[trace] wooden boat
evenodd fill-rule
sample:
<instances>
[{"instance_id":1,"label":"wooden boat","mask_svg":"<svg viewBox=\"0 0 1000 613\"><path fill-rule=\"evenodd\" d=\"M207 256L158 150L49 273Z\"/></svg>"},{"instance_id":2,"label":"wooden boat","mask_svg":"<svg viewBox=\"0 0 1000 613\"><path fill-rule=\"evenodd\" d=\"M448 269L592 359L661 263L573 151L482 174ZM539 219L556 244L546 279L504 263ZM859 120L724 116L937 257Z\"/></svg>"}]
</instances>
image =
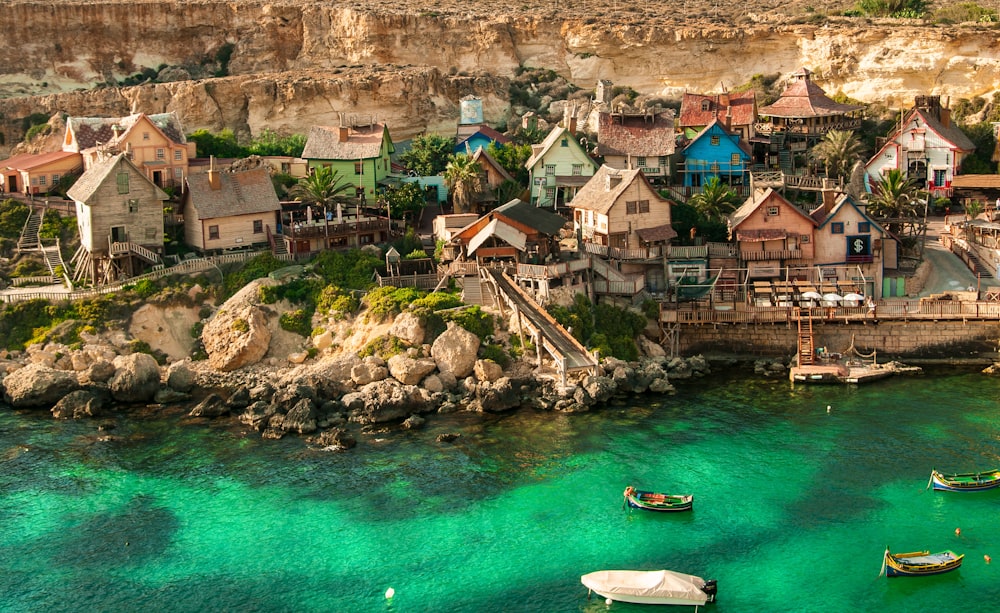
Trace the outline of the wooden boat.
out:
<instances>
[{"instance_id":1,"label":"wooden boat","mask_svg":"<svg viewBox=\"0 0 1000 613\"><path fill-rule=\"evenodd\" d=\"M952 571L960 567L964 558L964 554L959 555L949 550L932 554L928 551L892 554L887 547L884 554L882 573L888 577L907 576L921 576L938 574Z\"/></svg>"},{"instance_id":2,"label":"wooden boat","mask_svg":"<svg viewBox=\"0 0 1000 613\"><path fill-rule=\"evenodd\" d=\"M590 591L615 601L643 604L686 605L697 607L716 600L717 584L715 580L707 581L699 577L668 570L645 571L623 570L604 570L590 573L582 576L581 581Z\"/></svg>"},{"instance_id":3,"label":"wooden boat","mask_svg":"<svg viewBox=\"0 0 1000 613\"><path fill-rule=\"evenodd\" d=\"M936 491L981 491L995 488L1000 486L1000 470L993 470L971 473L958 473L946 474L932 469L930 483Z\"/></svg>"},{"instance_id":4,"label":"wooden boat","mask_svg":"<svg viewBox=\"0 0 1000 613\"><path fill-rule=\"evenodd\" d=\"M664 512L687 511L693 509L693 495L671 495L640 490L627 486L624 493L625 502L629 507L653 511Z\"/></svg>"}]
</instances>

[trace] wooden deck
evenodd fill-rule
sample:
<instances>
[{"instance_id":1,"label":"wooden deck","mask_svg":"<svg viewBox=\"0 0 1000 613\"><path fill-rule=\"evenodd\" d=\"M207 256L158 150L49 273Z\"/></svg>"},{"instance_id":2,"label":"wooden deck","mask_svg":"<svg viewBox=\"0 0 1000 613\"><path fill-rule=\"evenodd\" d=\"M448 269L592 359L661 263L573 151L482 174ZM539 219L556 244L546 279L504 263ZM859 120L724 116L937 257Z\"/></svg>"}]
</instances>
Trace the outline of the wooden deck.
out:
<instances>
[{"instance_id":1,"label":"wooden deck","mask_svg":"<svg viewBox=\"0 0 1000 613\"><path fill-rule=\"evenodd\" d=\"M877 302L874 313L867 306L847 307L811 307L798 309L794 307L755 306L746 304L700 305L690 308L673 309L661 304L660 321L664 323L697 324L742 323L792 323L801 318L811 317L813 321L869 322L882 321L995 320L1000 322L1000 302L990 301L963 301L888 300Z\"/></svg>"}]
</instances>

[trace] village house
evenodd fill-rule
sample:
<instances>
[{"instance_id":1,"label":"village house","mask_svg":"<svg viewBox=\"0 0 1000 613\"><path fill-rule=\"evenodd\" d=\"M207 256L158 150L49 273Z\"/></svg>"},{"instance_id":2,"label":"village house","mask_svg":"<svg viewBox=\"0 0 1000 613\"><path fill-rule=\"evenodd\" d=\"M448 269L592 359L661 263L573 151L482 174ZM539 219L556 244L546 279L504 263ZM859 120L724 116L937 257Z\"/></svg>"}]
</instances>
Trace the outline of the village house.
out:
<instances>
[{"instance_id":1,"label":"village house","mask_svg":"<svg viewBox=\"0 0 1000 613\"><path fill-rule=\"evenodd\" d=\"M102 158L98 157L69 190L67 194L76 204L76 215L81 245L72 261L74 267L74 281L89 281L94 284L106 284L137 275L144 267L162 265L161 255L164 243L164 226L163 203L168 197L125 153Z\"/></svg>"},{"instance_id":2,"label":"village house","mask_svg":"<svg viewBox=\"0 0 1000 613\"><path fill-rule=\"evenodd\" d=\"M749 145L736 134L729 131L718 120L714 120L692 139L683 151L683 184L687 195L699 191L711 178L716 177L724 184L744 195L748 193L751 153Z\"/></svg>"},{"instance_id":3,"label":"village house","mask_svg":"<svg viewBox=\"0 0 1000 613\"><path fill-rule=\"evenodd\" d=\"M575 111L567 107L564 119L564 125L555 127L548 135L541 144L532 146L532 154L525 164L530 176L530 201L537 206L557 210L571 201L582 186L593 176L597 166L576 138L576 125L577 119Z\"/></svg>"},{"instance_id":4,"label":"village house","mask_svg":"<svg viewBox=\"0 0 1000 613\"><path fill-rule=\"evenodd\" d=\"M780 97L772 104L758 109L763 122L757 124L754 153L755 163L763 165L766 169L779 169L788 174L806 166L808 162L805 154L814 145L824 138L829 130L851 131L861 128L861 119L858 114L863 107L835 102L810 78L812 73L805 67L793 74Z\"/></svg>"},{"instance_id":5,"label":"village house","mask_svg":"<svg viewBox=\"0 0 1000 613\"><path fill-rule=\"evenodd\" d=\"M285 240L279 235L275 237L281 207L266 167L236 172L219 170L213 164L206 173L191 174L187 178L182 204L185 243L202 253L244 248L274 247L275 241Z\"/></svg>"},{"instance_id":6,"label":"village house","mask_svg":"<svg viewBox=\"0 0 1000 613\"><path fill-rule=\"evenodd\" d=\"M508 172L489 154L485 148L478 148L472 156L473 161L482 169L482 188L477 196L476 205L483 213L486 209L495 205L497 201L497 189L506 182L513 182L514 180Z\"/></svg>"},{"instance_id":7,"label":"village house","mask_svg":"<svg viewBox=\"0 0 1000 613\"><path fill-rule=\"evenodd\" d=\"M475 96L469 95L460 99L460 117L455 139L454 153L465 153L472 154L481 149L485 149L491 142L499 145L503 145L510 142L509 138L488 125L484 119L482 100Z\"/></svg>"},{"instance_id":8,"label":"village house","mask_svg":"<svg viewBox=\"0 0 1000 613\"><path fill-rule=\"evenodd\" d=\"M22 193L26 195L45 194L57 187L62 178L79 173L83 167L82 157L76 152L56 151L40 154L21 154L0 162L0 191L8 193Z\"/></svg>"},{"instance_id":9,"label":"village house","mask_svg":"<svg viewBox=\"0 0 1000 613\"><path fill-rule=\"evenodd\" d=\"M731 239L736 242L740 268L745 272L738 282L793 280L800 277L804 279L811 274L807 269L813 265L815 254L814 232L818 222L805 212L787 200L778 191L769 188L756 191L728 219ZM766 296L757 296L758 304L763 304L765 298L770 305L770 293Z\"/></svg>"},{"instance_id":10,"label":"village house","mask_svg":"<svg viewBox=\"0 0 1000 613\"><path fill-rule=\"evenodd\" d=\"M158 187L180 188L188 172L189 159L196 156L196 143L187 141L175 112L148 115L140 113L118 118L88 117L69 117L66 121L66 129L62 150L82 154L84 170L102 161L104 155L123 153Z\"/></svg>"},{"instance_id":11,"label":"village house","mask_svg":"<svg viewBox=\"0 0 1000 613\"><path fill-rule=\"evenodd\" d=\"M674 112L657 108L634 110L624 108L599 112L597 136L597 154L604 157L604 163L614 168L642 170L647 179L666 182L671 175L671 156L675 154L676 137L674 127Z\"/></svg>"},{"instance_id":12,"label":"village house","mask_svg":"<svg viewBox=\"0 0 1000 613\"><path fill-rule=\"evenodd\" d=\"M720 122L731 132L739 136L742 141L750 142L755 135L755 124L758 119L758 112L755 91L745 92L724 92L720 94L698 94L685 92L682 98L678 124L685 139L691 140L714 121Z\"/></svg>"},{"instance_id":13,"label":"village house","mask_svg":"<svg viewBox=\"0 0 1000 613\"><path fill-rule=\"evenodd\" d=\"M335 127L315 126L311 128L301 157L307 160L309 168L331 167L339 177L345 178L356 186L356 193L362 204L375 201L376 191L390 173L391 169L390 156L395 150L386 124L374 121L371 116L353 116L346 118L341 114L340 125Z\"/></svg>"},{"instance_id":14,"label":"village house","mask_svg":"<svg viewBox=\"0 0 1000 613\"><path fill-rule=\"evenodd\" d=\"M494 209L453 234L451 244L458 249L454 252L454 259L468 261L504 261L537 264L547 261L559 253L559 233L567 221L561 216L516 199Z\"/></svg>"},{"instance_id":15,"label":"village house","mask_svg":"<svg viewBox=\"0 0 1000 613\"><path fill-rule=\"evenodd\" d=\"M873 182L892 169L902 171L907 178L914 180L921 189L926 189L936 196L951 197L953 193L952 181L960 172L962 161L975 150L975 146L960 128L951 121L951 110L946 106L942 106L940 96L916 96L914 107L909 110L875 155L866 163L866 169Z\"/></svg>"}]
</instances>

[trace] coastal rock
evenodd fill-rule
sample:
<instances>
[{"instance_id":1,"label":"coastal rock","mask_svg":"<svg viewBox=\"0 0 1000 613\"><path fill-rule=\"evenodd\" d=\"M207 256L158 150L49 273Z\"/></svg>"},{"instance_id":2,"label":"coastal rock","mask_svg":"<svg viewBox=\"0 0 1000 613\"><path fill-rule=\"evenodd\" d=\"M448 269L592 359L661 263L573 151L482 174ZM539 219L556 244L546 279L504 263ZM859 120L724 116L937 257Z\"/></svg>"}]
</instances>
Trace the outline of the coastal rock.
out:
<instances>
[{"instance_id":1,"label":"coastal rock","mask_svg":"<svg viewBox=\"0 0 1000 613\"><path fill-rule=\"evenodd\" d=\"M317 350L322 351L332 346L333 345L334 335L328 330L312 337L311 340L313 345Z\"/></svg>"},{"instance_id":2,"label":"coastal rock","mask_svg":"<svg viewBox=\"0 0 1000 613\"><path fill-rule=\"evenodd\" d=\"M314 382L324 397L330 396L353 388L352 369L363 362L355 352L335 357L328 357L290 369L281 376L275 384L278 388L304 381Z\"/></svg>"},{"instance_id":3,"label":"coastal rock","mask_svg":"<svg viewBox=\"0 0 1000 613\"><path fill-rule=\"evenodd\" d=\"M182 392L166 387L158 389L154 395L153 402L157 404L171 404L181 402L187 400L191 397L189 393Z\"/></svg>"},{"instance_id":4,"label":"coastal rock","mask_svg":"<svg viewBox=\"0 0 1000 613\"><path fill-rule=\"evenodd\" d=\"M391 357L388 361L388 371L396 380L405 385L416 385L427 375L431 373L438 367L434 360L426 359L415 359L399 354Z\"/></svg>"},{"instance_id":5,"label":"coastal rock","mask_svg":"<svg viewBox=\"0 0 1000 613\"><path fill-rule=\"evenodd\" d=\"M104 405L104 398L88 390L76 390L68 394L58 401L51 410L52 415L57 419L76 419L99 416Z\"/></svg>"},{"instance_id":6,"label":"coastal rock","mask_svg":"<svg viewBox=\"0 0 1000 613\"><path fill-rule=\"evenodd\" d=\"M477 360L474 367L474 372L476 379L482 382L493 382L500 378L503 374L503 368L498 364L491 360Z\"/></svg>"},{"instance_id":7,"label":"coastal rock","mask_svg":"<svg viewBox=\"0 0 1000 613\"><path fill-rule=\"evenodd\" d=\"M519 407L521 403L519 388L509 377L502 377L492 383L481 383L477 389L477 402L480 409L485 412L500 412Z\"/></svg>"},{"instance_id":8,"label":"coastal rock","mask_svg":"<svg viewBox=\"0 0 1000 613\"><path fill-rule=\"evenodd\" d=\"M285 414L281 420L281 427L287 432L295 431L300 434L315 432L317 430L316 411L314 402L307 398L302 398ZM272 418L272 426L277 427L275 423L275 418Z\"/></svg>"},{"instance_id":9,"label":"coastal rock","mask_svg":"<svg viewBox=\"0 0 1000 613\"><path fill-rule=\"evenodd\" d=\"M449 372L439 372L435 376L439 379L442 385L444 390L451 390L456 386L458 382L456 377L453 373Z\"/></svg>"},{"instance_id":10,"label":"coastal rock","mask_svg":"<svg viewBox=\"0 0 1000 613\"><path fill-rule=\"evenodd\" d=\"M441 379L438 375L431 374L424 379L420 385L426 390L432 393L438 393L443 392L444 388Z\"/></svg>"},{"instance_id":11,"label":"coastal rock","mask_svg":"<svg viewBox=\"0 0 1000 613\"><path fill-rule=\"evenodd\" d=\"M463 378L469 376L473 371L481 341L476 335L449 321L447 330L440 335L434 342L431 349L431 353L440 371L452 373L456 378Z\"/></svg>"},{"instance_id":12,"label":"coastal rock","mask_svg":"<svg viewBox=\"0 0 1000 613\"><path fill-rule=\"evenodd\" d=\"M116 357L114 363L116 371L109 384L112 395L116 401L131 403L147 402L151 400L160 386L161 376L159 366L153 357L144 353L135 353Z\"/></svg>"},{"instance_id":13,"label":"coastal rock","mask_svg":"<svg viewBox=\"0 0 1000 613\"><path fill-rule=\"evenodd\" d=\"M649 357L666 357L666 350L660 345L647 337L640 335L638 338L638 343L640 351L645 355Z\"/></svg>"},{"instance_id":14,"label":"coastal rock","mask_svg":"<svg viewBox=\"0 0 1000 613\"><path fill-rule=\"evenodd\" d=\"M166 383L169 388L176 391L184 393L190 392L195 387L195 374L187 361L176 362L168 367L166 377Z\"/></svg>"},{"instance_id":15,"label":"coastal rock","mask_svg":"<svg viewBox=\"0 0 1000 613\"><path fill-rule=\"evenodd\" d=\"M364 361L351 369L351 379L357 386L363 386L375 381L383 380L388 376L389 372L385 366L380 366Z\"/></svg>"},{"instance_id":16,"label":"coastal rock","mask_svg":"<svg viewBox=\"0 0 1000 613\"><path fill-rule=\"evenodd\" d=\"M100 359L89 366L84 375L85 379L90 382L95 382L104 383L110 380L115 373L115 366L111 361Z\"/></svg>"},{"instance_id":17,"label":"coastal rock","mask_svg":"<svg viewBox=\"0 0 1000 613\"><path fill-rule=\"evenodd\" d=\"M444 433L436 436L436 441L440 443L447 442L452 442L458 439L462 435L459 433Z\"/></svg>"},{"instance_id":18,"label":"coastal rock","mask_svg":"<svg viewBox=\"0 0 1000 613\"><path fill-rule=\"evenodd\" d=\"M251 392L245 387L240 387L233 392L228 398L227 403L231 410L235 411L239 411L249 406L252 401Z\"/></svg>"},{"instance_id":19,"label":"coastal rock","mask_svg":"<svg viewBox=\"0 0 1000 613\"><path fill-rule=\"evenodd\" d=\"M328 450L340 450L349 449L355 447L357 443L356 439L346 430L339 428L333 428L323 432L316 436L308 438L307 442L320 446Z\"/></svg>"},{"instance_id":20,"label":"coastal rock","mask_svg":"<svg viewBox=\"0 0 1000 613\"><path fill-rule=\"evenodd\" d=\"M409 345L414 346L418 346L422 344L426 335L426 328L417 315L410 311L405 311L397 316L388 330L388 335L398 337Z\"/></svg>"},{"instance_id":21,"label":"coastal rock","mask_svg":"<svg viewBox=\"0 0 1000 613\"><path fill-rule=\"evenodd\" d=\"M232 371L256 363L262 359L268 350L271 338L266 315L256 303L259 298L260 286L278 283L272 279L262 278L250 283L223 304L203 329L202 340L212 368L225 372Z\"/></svg>"},{"instance_id":22,"label":"coastal rock","mask_svg":"<svg viewBox=\"0 0 1000 613\"><path fill-rule=\"evenodd\" d=\"M218 393L211 393L190 411L189 416L194 417L198 417L215 418L229 413L230 409L224 399Z\"/></svg>"},{"instance_id":23,"label":"coastal rock","mask_svg":"<svg viewBox=\"0 0 1000 613\"><path fill-rule=\"evenodd\" d=\"M425 408L425 399L417 387L410 385L404 385L392 379L381 380L362 387L357 394L345 395L342 400L350 410L348 419L352 422L363 424L370 424L397 421Z\"/></svg>"},{"instance_id":24,"label":"coastal rock","mask_svg":"<svg viewBox=\"0 0 1000 613\"><path fill-rule=\"evenodd\" d=\"M648 390L654 393L674 393L676 390L666 377L654 379L650 384Z\"/></svg>"},{"instance_id":25,"label":"coastal rock","mask_svg":"<svg viewBox=\"0 0 1000 613\"><path fill-rule=\"evenodd\" d=\"M402 427L405 429L417 429L422 427L426 422L426 420L418 415L412 415L406 419L402 423Z\"/></svg>"},{"instance_id":26,"label":"coastal rock","mask_svg":"<svg viewBox=\"0 0 1000 613\"><path fill-rule=\"evenodd\" d=\"M263 430L267 425L270 419L275 413L275 409L270 403L262 401L256 401L248 406L238 417L239 421L257 431Z\"/></svg>"},{"instance_id":27,"label":"coastal rock","mask_svg":"<svg viewBox=\"0 0 1000 613\"><path fill-rule=\"evenodd\" d=\"M607 377L587 376L583 382L583 387L591 398L596 402L602 403L608 401L617 390L616 386L613 380Z\"/></svg>"},{"instance_id":28,"label":"coastal rock","mask_svg":"<svg viewBox=\"0 0 1000 613\"><path fill-rule=\"evenodd\" d=\"M51 406L65 396L79 387L75 374L39 364L30 364L9 374L3 379L4 397L7 403L16 408L31 407Z\"/></svg>"}]
</instances>

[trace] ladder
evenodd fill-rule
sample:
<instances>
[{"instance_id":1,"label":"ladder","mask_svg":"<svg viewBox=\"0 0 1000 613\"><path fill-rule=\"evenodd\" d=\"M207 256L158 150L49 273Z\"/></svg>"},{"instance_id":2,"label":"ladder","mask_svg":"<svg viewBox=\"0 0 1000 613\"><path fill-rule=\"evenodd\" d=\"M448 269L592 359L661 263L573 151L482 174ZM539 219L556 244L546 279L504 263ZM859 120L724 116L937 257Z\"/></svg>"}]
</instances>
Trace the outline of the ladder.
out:
<instances>
[{"instance_id":1,"label":"ladder","mask_svg":"<svg viewBox=\"0 0 1000 613\"><path fill-rule=\"evenodd\" d=\"M797 321L798 329L798 366L814 365L814 355L815 357L812 320L811 311L807 309L808 314L804 320L801 308L797 307L793 311Z\"/></svg>"}]
</instances>

